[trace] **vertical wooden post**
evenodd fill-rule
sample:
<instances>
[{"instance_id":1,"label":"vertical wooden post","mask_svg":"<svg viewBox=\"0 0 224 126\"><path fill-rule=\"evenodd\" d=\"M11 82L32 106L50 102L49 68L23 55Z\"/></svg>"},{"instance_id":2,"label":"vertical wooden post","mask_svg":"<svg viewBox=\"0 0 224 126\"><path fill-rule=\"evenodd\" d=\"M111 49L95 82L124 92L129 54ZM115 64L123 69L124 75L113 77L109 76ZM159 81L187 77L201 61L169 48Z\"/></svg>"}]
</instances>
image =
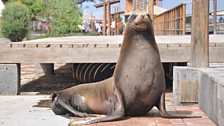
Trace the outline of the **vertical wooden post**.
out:
<instances>
[{"instance_id":1,"label":"vertical wooden post","mask_svg":"<svg viewBox=\"0 0 224 126\"><path fill-rule=\"evenodd\" d=\"M107 17L106 13L107 15L107 12L106 6L108 5L104 4L103 6L104 10L104 14L103 17L104 15L103 19L104 23L103 21L103 35L106 35L106 27L107 19L106 21Z\"/></svg>"},{"instance_id":2,"label":"vertical wooden post","mask_svg":"<svg viewBox=\"0 0 224 126\"><path fill-rule=\"evenodd\" d=\"M132 2L132 0L126 0L125 3L125 13L127 13L131 11L132 9L132 5L133 7Z\"/></svg>"},{"instance_id":3,"label":"vertical wooden post","mask_svg":"<svg viewBox=\"0 0 224 126\"><path fill-rule=\"evenodd\" d=\"M208 20L209 14L209 0L193 0L192 3L192 21L191 32L191 36L190 57L190 63L191 67L208 67L209 65L209 24Z\"/></svg>"},{"instance_id":4,"label":"vertical wooden post","mask_svg":"<svg viewBox=\"0 0 224 126\"><path fill-rule=\"evenodd\" d=\"M137 9L140 10L141 8L141 0L137 0Z\"/></svg>"},{"instance_id":5,"label":"vertical wooden post","mask_svg":"<svg viewBox=\"0 0 224 126\"><path fill-rule=\"evenodd\" d=\"M132 0L134 1L133 6L133 10L136 10L137 7L136 2L137 4L137 0Z\"/></svg>"},{"instance_id":6,"label":"vertical wooden post","mask_svg":"<svg viewBox=\"0 0 224 126\"><path fill-rule=\"evenodd\" d=\"M217 0L213 0L213 26L214 24L213 29L215 31L213 31L215 35L217 31L216 32L217 24Z\"/></svg>"},{"instance_id":7,"label":"vertical wooden post","mask_svg":"<svg viewBox=\"0 0 224 126\"><path fill-rule=\"evenodd\" d=\"M159 1L158 0L154 0L154 5L158 6L159 5Z\"/></svg>"},{"instance_id":8,"label":"vertical wooden post","mask_svg":"<svg viewBox=\"0 0 224 126\"><path fill-rule=\"evenodd\" d=\"M108 8L108 34L106 35L111 35L111 16L109 15L111 15L110 11L111 13L110 8L110 4L109 3L107 4Z\"/></svg>"},{"instance_id":9,"label":"vertical wooden post","mask_svg":"<svg viewBox=\"0 0 224 126\"><path fill-rule=\"evenodd\" d=\"M153 13L154 9L154 0L148 0L148 13L153 21L153 17L154 11Z\"/></svg>"},{"instance_id":10,"label":"vertical wooden post","mask_svg":"<svg viewBox=\"0 0 224 126\"><path fill-rule=\"evenodd\" d=\"M183 32L182 30L182 35L185 35L186 29L186 4L184 4L182 9L183 9L182 15L183 13L182 18L182 28Z\"/></svg>"},{"instance_id":11,"label":"vertical wooden post","mask_svg":"<svg viewBox=\"0 0 224 126\"><path fill-rule=\"evenodd\" d=\"M143 0L143 10L146 11L147 11L146 6L146 0Z\"/></svg>"}]
</instances>

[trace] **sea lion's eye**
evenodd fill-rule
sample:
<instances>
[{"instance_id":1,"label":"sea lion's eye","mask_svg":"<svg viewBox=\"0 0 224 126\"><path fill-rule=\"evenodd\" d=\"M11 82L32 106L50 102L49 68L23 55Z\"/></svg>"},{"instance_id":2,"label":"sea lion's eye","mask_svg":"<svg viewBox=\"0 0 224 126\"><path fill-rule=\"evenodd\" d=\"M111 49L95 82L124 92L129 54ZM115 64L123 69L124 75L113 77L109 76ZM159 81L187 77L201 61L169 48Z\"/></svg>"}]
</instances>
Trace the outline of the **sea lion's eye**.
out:
<instances>
[{"instance_id":1,"label":"sea lion's eye","mask_svg":"<svg viewBox=\"0 0 224 126\"><path fill-rule=\"evenodd\" d=\"M130 15L128 18L128 22L132 22L136 17L136 15Z\"/></svg>"}]
</instances>

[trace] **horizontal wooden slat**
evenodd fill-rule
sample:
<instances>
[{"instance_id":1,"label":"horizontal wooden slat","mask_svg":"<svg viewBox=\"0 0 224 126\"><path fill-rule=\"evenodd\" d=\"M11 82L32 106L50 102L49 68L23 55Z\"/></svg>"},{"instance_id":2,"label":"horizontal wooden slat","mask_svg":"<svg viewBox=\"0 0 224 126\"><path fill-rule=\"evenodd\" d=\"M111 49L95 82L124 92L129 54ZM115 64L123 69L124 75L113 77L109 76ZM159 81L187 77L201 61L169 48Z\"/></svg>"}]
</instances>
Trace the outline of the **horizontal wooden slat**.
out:
<instances>
[{"instance_id":1,"label":"horizontal wooden slat","mask_svg":"<svg viewBox=\"0 0 224 126\"><path fill-rule=\"evenodd\" d=\"M96 36L94 40L93 37L82 37L82 41L81 43L77 37L69 38L63 38L61 41L59 37L58 40L54 42L52 41L48 42L44 40L37 40L40 42L30 42L8 43L0 43L0 63L81 63L112 62L116 62L118 58L121 45L122 37L120 36L98 37ZM190 38L189 36L156 36L156 40L158 44L159 49L162 62L188 62L190 58L189 54ZM218 36L212 36L211 38L209 55L210 53L210 62L220 63L220 62L224 63L224 41L224 37ZM94 41L91 44L90 40ZM105 43L102 42L105 41Z\"/></svg>"}]
</instances>

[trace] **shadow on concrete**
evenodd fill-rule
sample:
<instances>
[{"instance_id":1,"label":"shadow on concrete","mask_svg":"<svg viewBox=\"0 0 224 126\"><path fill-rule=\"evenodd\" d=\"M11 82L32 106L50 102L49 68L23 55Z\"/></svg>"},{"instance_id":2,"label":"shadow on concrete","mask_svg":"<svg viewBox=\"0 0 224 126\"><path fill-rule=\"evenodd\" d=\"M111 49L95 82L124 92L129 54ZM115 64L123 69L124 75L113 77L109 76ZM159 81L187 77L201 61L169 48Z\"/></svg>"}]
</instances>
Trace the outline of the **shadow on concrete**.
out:
<instances>
[{"instance_id":1,"label":"shadow on concrete","mask_svg":"<svg viewBox=\"0 0 224 126\"><path fill-rule=\"evenodd\" d=\"M55 70L55 74L53 75L47 75L41 76L37 79L29 82L23 85L22 86L20 91L23 92L38 92L38 94L51 94L52 92L61 90L74 86L78 84L73 78L72 73L72 64L65 64L65 65ZM167 87L167 91L172 91L173 72L173 66L186 66L186 63L163 63L164 70L165 72L165 76Z\"/></svg>"},{"instance_id":2,"label":"shadow on concrete","mask_svg":"<svg viewBox=\"0 0 224 126\"><path fill-rule=\"evenodd\" d=\"M39 77L39 78L29 82L21 86L20 91L23 92L40 92L37 94L51 94L52 92L62 90L68 88L72 86L77 85L77 84L73 78L72 75L72 64L65 64L65 65L55 70L55 74L53 75L44 75Z\"/></svg>"}]
</instances>

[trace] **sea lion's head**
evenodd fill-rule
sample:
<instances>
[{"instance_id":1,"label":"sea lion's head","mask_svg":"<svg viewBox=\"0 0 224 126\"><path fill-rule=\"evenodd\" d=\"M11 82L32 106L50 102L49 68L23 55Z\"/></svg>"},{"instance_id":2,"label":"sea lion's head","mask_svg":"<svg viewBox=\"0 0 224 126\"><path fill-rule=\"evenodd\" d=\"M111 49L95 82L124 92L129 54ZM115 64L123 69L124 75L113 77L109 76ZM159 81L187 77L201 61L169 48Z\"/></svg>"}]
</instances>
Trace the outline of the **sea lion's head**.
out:
<instances>
[{"instance_id":1,"label":"sea lion's head","mask_svg":"<svg viewBox=\"0 0 224 126\"><path fill-rule=\"evenodd\" d=\"M138 10L137 10L133 12L129 17L127 21L127 25L131 25L133 29L140 31L152 30L152 21L148 13L147 15L147 12Z\"/></svg>"},{"instance_id":2,"label":"sea lion's head","mask_svg":"<svg viewBox=\"0 0 224 126\"><path fill-rule=\"evenodd\" d=\"M59 93L55 92L53 93L52 93L51 97L52 99L51 108L53 112L57 115L64 115L68 113L68 112L59 102Z\"/></svg>"}]
</instances>

